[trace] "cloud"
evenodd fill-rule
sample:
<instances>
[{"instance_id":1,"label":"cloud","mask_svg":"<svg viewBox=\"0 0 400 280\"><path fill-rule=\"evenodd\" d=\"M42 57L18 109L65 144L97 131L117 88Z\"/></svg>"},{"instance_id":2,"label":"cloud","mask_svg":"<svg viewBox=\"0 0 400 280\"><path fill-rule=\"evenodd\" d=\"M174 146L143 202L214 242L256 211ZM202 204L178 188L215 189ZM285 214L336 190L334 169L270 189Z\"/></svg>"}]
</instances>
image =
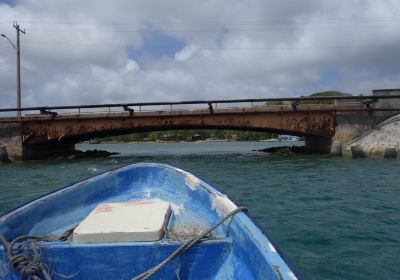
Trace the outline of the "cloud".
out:
<instances>
[{"instance_id":1,"label":"cloud","mask_svg":"<svg viewBox=\"0 0 400 280\"><path fill-rule=\"evenodd\" d=\"M0 3L0 31L14 39L13 20L18 20L22 28L27 29L27 34L22 36L22 56L23 106L107 103L117 102L261 97L296 96L322 90L338 90L357 93L370 93L373 88L399 87L400 69L398 25L397 16L400 10L400 2L393 0L380 1L368 0L344 1L266 1L258 0L244 1L208 0L199 2L189 1L112 1L42 0L44 1L22 0L13 2ZM15 107L15 53L7 41L0 37L0 61L1 107Z\"/></svg>"},{"instance_id":2,"label":"cloud","mask_svg":"<svg viewBox=\"0 0 400 280\"><path fill-rule=\"evenodd\" d=\"M177 61L186 61L192 57L198 50L198 47L193 45L187 45L178 52L174 56Z\"/></svg>"}]
</instances>

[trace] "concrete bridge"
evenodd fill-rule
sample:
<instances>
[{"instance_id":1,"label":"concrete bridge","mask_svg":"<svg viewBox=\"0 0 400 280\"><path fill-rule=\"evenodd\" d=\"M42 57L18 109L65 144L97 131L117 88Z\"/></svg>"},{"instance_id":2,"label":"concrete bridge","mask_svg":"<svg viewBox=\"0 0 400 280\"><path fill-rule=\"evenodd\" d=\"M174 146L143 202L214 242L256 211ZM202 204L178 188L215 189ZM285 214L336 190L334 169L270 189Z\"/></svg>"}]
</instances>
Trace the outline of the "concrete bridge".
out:
<instances>
[{"instance_id":1,"label":"concrete bridge","mask_svg":"<svg viewBox=\"0 0 400 280\"><path fill-rule=\"evenodd\" d=\"M5 116L0 118L0 145L12 160L43 158L72 151L75 143L103 136L118 135L137 132L184 129L224 129L261 131L300 136L304 136L308 147L320 152L330 153L332 139L345 143L376 124L389 117L400 112L400 106L396 108L380 104L393 104L387 100L400 100L400 95L385 95L294 98L220 100L111 104L21 108L22 117L13 117ZM7 114L20 110L11 107L10 109L0 109L0 113Z\"/></svg>"}]
</instances>

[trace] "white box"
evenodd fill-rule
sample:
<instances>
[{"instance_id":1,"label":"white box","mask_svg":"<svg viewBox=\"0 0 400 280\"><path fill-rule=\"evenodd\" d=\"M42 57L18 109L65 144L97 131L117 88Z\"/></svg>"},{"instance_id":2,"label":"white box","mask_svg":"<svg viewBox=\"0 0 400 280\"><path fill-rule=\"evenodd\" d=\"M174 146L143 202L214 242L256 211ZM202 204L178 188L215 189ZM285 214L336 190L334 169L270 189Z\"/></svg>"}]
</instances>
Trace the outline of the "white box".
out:
<instances>
[{"instance_id":1,"label":"white box","mask_svg":"<svg viewBox=\"0 0 400 280\"><path fill-rule=\"evenodd\" d=\"M170 203L160 200L141 200L139 201L134 201L115 203L105 203L97 206L75 229L73 233L73 242L78 243L100 243L123 242L154 241L159 240L163 238L171 211Z\"/></svg>"}]
</instances>

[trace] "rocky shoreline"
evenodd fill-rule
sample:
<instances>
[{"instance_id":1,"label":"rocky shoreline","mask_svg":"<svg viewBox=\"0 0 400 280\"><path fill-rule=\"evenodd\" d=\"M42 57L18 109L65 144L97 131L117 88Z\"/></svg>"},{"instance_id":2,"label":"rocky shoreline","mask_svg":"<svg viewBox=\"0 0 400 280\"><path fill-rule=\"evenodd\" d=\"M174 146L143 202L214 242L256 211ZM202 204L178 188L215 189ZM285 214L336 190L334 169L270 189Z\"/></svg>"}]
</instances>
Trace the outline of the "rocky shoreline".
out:
<instances>
[{"instance_id":1,"label":"rocky shoreline","mask_svg":"<svg viewBox=\"0 0 400 280\"><path fill-rule=\"evenodd\" d=\"M121 153L115 152L110 152L103 150L99 150L96 149L92 150L87 150L85 151L75 150L67 154L62 154L57 157L52 157L56 159L66 159L73 160L77 159L96 158L100 158L107 157L120 154ZM12 162L9 158L7 153L6 153L5 149L0 148L0 163L10 163ZM48 158L48 159L52 159L52 158Z\"/></svg>"},{"instance_id":2,"label":"rocky shoreline","mask_svg":"<svg viewBox=\"0 0 400 280\"><path fill-rule=\"evenodd\" d=\"M95 150L90 150L84 151L76 150L71 153L73 154L63 155L60 157L63 159L77 159L94 158L109 157L107 156L117 155L121 153L115 152L109 152L104 150L100 150L94 149Z\"/></svg>"},{"instance_id":3,"label":"rocky shoreline","mask_svg":"<svg viewBox=\"0 0 400 280\"><path fill-rule=\"evenodd\" d=\"M288 146L272 147L264 149L256 150L252 150L255 151L268 153L272 155L277 155L286 156L300 154L320 154L314 150L311 149L304 146L296 146L292 145L294 146Z\"/></svg>"}]
</instances>

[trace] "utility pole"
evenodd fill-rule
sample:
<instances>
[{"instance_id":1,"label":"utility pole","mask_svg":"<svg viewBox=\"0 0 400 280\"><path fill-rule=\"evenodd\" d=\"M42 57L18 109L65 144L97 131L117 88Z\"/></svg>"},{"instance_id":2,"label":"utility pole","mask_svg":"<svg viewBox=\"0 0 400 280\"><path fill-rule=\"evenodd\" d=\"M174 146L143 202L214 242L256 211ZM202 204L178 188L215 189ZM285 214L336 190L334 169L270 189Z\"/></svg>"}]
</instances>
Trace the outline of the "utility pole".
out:
<instances>
[{"instance_id":1,"label":"utility pole","mask_svg":"<svg viewBox=\"0 0 400 280\"><path fill-rule=\"evenodd\" d=\"M16 20L13 24L13 26L16 30L17 41L17 45L16 49L17 53L17 109L18 109L17 113L17 117L21 119L21 80L20 61L20 57L21 53L20 48L20 33L21 31L24 35L25 34L25 30L21 30Z\"/></svg>"}]
</instances>

